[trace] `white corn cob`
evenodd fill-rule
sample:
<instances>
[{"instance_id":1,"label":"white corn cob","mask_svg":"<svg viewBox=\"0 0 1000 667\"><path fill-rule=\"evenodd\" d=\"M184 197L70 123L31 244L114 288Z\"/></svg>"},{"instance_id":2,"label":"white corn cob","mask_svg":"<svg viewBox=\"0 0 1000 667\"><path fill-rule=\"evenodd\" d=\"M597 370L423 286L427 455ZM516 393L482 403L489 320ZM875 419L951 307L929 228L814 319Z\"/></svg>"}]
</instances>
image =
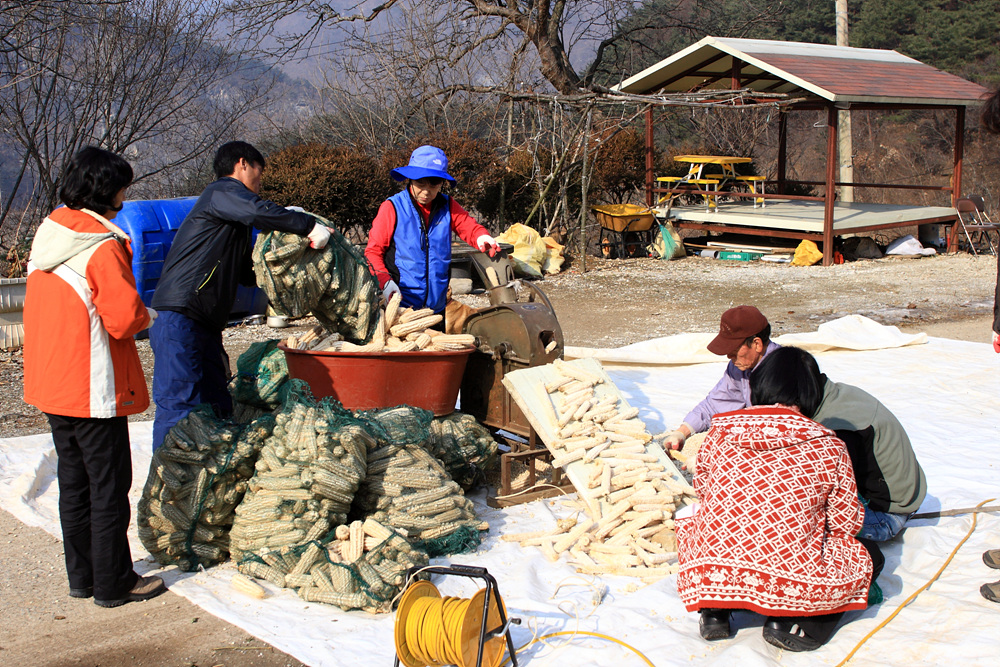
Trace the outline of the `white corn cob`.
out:
<instances>
[{"instance_id":1,"label":"white corn cob","mask_svg":"<svg viewBox=\"0 0 1000 667\"><path fill-rule=\"evenodd\" d=\"M268 596L266 590L252 579L240 573L236 573L232 577L230 582L233 589L256 599L264 599Z\"/></svg>"}]
</instances>

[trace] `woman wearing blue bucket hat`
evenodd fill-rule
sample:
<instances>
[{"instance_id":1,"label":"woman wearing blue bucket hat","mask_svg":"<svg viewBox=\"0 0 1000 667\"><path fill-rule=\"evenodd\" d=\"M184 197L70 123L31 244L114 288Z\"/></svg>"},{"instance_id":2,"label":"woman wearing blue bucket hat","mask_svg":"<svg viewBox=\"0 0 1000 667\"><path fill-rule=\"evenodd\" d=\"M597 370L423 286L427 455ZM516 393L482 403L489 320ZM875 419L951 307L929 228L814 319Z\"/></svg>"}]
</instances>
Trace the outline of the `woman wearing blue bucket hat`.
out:
<instances>
[{"instance_id":1,"label":"woman wearing blue bucket hat","mask_svg":"<svg viewBox=\"0 0 1000 667\"><path fill-rule=\"evenodd\" d=\"M451 236L453 231L465 242L492 256L500 249L497 240L451 197L441 192L445 180L454 182L454 178L447 173L448 158L440 148L425 145L413 150L408 165L391 170L392 178L407 185L402 191L383 202L374 220L365 253L373 273L379 282L387 302L396 291L401 293L403 306L414 308L432 308L436 314L444 311L450 274Z\"/></svg>"}]
</instances>

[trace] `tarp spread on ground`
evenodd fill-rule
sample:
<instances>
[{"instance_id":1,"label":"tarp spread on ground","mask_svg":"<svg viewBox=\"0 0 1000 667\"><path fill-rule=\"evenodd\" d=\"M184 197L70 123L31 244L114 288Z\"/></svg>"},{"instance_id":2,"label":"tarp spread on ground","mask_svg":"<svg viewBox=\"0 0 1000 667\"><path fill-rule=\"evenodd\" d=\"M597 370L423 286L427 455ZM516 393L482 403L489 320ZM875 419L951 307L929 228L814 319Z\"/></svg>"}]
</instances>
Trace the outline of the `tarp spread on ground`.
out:
<instances>
[{"instance_id":1,"label":"tarp spread on ground","mask_svg":"<svg viewBox=\"0 0 1000 667\"><path fill-rule=\"evenodd\" d=\"M634 579L607 577L599 581L609 587L606 596L595 595L594 579L576 574L566 563L550 563L537 551L500 540L500 534L550 529L570 513L559 500L543 501L501 510L487 508L483 492L473 495L479 517L490 523L490 534L475 552L432 563L452 562L486 567L497 579L509 613L526 621L512 629L515 646L527 643L536 634L576 630L602 632L635 646L657 665L835 665L936 573L970 529L970 515L912 522L899 537L885 545L886 567L879 580L886 602L863 612L852 612L828 645L811 654L782 653L761 640L761 617L742 612L734 616L735 638L709 645L698 637L697 615L686 613L677 596L674 576L644 587ZM1000 359L987 344L931 338L924 344L869 351L830 351L817 355L821 369L833 379L858 385L881 399L905 424L928 478L928 495L921 512L968 507L998 495L1000 404L997 400ZM263 582L272 595L262 602L234 592L228 583L236 568L226 563L197 574L168 569L163 574L171 590L311 665L392 664L393 614L375 616L308 602ZM1000 638L990 630L999 608L979 596L979 586L998 577L980 561L983 550L1000 546L1000 516L983 513L976 529L937 581L859 649L856 664L984 664L1000 652ZM54 452L48 434L0 440L0 506L25 522L59 536ZM725 362L682 366L626 367L609 371L610 377L653 432L673 426L720 378ZM533 646L520 656L522 664L639 665L641 661L622 647L595 638L562 636ZM149 464L151 422L130 423L136 479L132 489L133 502L138 500ZM475 585L462 577L436 579L443 595L471 598ZM146 555L132 530L133 556ZM156 565L146 561L139 565L144 571Z\"/></svg>"},{"instance_id":2,"label":"tarp spread on ground","mask_svg":"<svg viewBox=\"0 0 1000 667\"><path fill-rule=\"evenodd\" d=\"M773 339L779 344L803 348L815 354L822 351L839 349L850 350L874 350L922 344L928 340L926 334L904 334L896 327L882 325L862 315L849 315L820 325L815 332L781 335ZM687 333L644 341L615 349L606 349L566 346L565 358L598 358L605 366L634 364L651 365L682 365L719 362L720 357L708 351L707 345L715 337L716 333Z\"/></svg>"}]
</instances>

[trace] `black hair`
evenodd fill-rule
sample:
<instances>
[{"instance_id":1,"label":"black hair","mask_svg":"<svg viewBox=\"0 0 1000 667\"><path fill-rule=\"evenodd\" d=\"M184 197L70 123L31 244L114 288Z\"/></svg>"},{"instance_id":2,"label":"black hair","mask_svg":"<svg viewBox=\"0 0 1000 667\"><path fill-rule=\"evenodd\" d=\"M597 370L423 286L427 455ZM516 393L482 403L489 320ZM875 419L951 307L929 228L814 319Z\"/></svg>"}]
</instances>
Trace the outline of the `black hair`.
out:
<instances>
[{"instance_id":1,"label":"black hair","mask_svg":"<svg viewBox=\"0 0 1000 667\"><path fill-rule=\"evenodd\" d=\"M217 178L221 178L232 175L239 160L244 158L250 165L257 164L263 169L266 165L265 158L255 147L248 143L241 141L233 141L220 146L216 153L213 163L213 169Z\"/></svg>"},{"instance_id":2,"label":"black hair","mask_svg":"<svg viewBox=\"0 0 1000 667\"><path fill-rule=\"evenodd\" d=\"M86 146L78 151L64 166L59 193L60 200L68 207L75 210L88 209L101 215L111 210L121 210L114 204L114 199L118 192L130 185L134 176L132 168L126 160L117 154L95 146Z\"/></svg>"},{"instance_id":3,"label":"black hair","mask_svg":"<svg viewBox=\"0 0 1000 667\"><path fill-rule=\"evenodd\" d=\"M761 339L765 348L769 343L771 331L771 326L769 322L762 331L756 334L747 338L744 342L744 345L748 346L752 345L754 339L759 338Z\"/></svg>"},{"instance_id":4,"label":"black hair","mask_svg":"<svg viewBox=\"0 0 1000 667\"><path fill-rule=\"evenodd\" d=\"M823 398L825 380L814 357L807 351L793 347L782 347L768 354L750 374L751 404L756 405L766 405L779 404L798 407L802 414L810 418L814 416Z\"/></svg>"},{"instance_id":5,"label":"black hair","mask_svg":"<svg viewBox=\"0 0 1000 667\"><path fill-rule=\"evenodd\" d=\"M981 120L985 129L991 133L1000 134L1000 88L989 95L983 106L981 113Z\"/></svg>"}]
</instances>

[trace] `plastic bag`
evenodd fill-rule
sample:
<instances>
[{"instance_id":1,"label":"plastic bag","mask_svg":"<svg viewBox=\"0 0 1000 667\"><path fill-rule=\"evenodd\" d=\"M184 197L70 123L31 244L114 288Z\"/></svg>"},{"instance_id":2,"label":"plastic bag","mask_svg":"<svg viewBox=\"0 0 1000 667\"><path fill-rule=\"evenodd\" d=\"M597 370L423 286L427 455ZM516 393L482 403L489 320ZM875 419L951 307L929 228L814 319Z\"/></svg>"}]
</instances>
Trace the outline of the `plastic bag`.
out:
<instances>
[{"instance_id":1,"label":"plastic bag","mask_svg":"<svg viewBox=\"0 0 1000 667\"><path fill-rule=\"evenodd\" d=\"M817 263L822 259L823 253L819 250L817 244L808 240L802 240L796 249L791 263L796 266L809 266Z\"/></svg>"},{"instance_id":2,"label":"plastic bag","mask_svg":"<svg viewBox=\"0 0 1000 667\"><path fill-rule=\"evenodd\" d=\"M682 258L686 256L686 250L682 240L670 221L658 222L659 231L652 243L647 248L648 253L652 257L660 259L668 259Z\"/></svg>"},{"instance_id":3,"label":"plastic bag","mask_svg":"<svg viewBox=\"0 0 1000 667\"><path fill-rule=\"evenodd\" d=\"M531 278L541 278L543 265L549 252L538 231L519 223L515 223L496 238L500 241L514 245L514 250L510 258L516 274Z\"/></svg>"}]
</instances>

